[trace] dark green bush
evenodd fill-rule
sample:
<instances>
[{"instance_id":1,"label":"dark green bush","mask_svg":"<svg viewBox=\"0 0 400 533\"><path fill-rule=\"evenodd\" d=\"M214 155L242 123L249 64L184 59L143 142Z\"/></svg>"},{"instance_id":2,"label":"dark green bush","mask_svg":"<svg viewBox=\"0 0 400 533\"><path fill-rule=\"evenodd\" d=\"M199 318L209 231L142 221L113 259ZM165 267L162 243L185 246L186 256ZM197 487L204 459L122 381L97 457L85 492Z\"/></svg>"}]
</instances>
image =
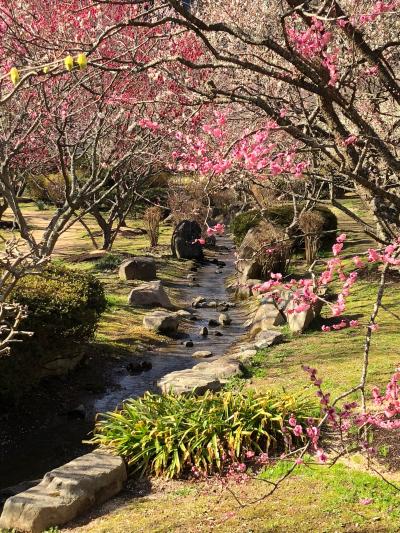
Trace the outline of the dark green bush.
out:
<instances>
[{"instance_id":1,"label":"dark green bush","mask_svg":"<svg viewBox=\"0 0 400 533\"><path fill-rule=\"evenodd\" d=\"M94 269L98 271L110 271L114 270L119 267L123 260L123 258L121 255L109 253L97 260L95 264Z\"/></svg>"},{"instance_id":2,"label":"dark green bush","mask_svg":"<svg viewBox=\"0 0 400 533\"><path fill-rule=\"evenodd\" d=\"M125 458L133 471L171 477L189 474L191 470L195 469L207 474L224 471L233 462L246 460L246 452L278 454L287 449L291 442L297 443L287 420L292 413L300 424L305 424L306 419L316 413L314 405L303 398L269 392L260 395L249 390L245 393L226 390L218 393L207 392L203 397L170 394L158 395L147 393L141 398L126 401L122 410L106 414L98 421L93 442L108 447Z\"/></svg>"},{"instance_id":3,"label":"dark green bush","mask_svg":"<svg viewBox=\"0 0 400 533\"><path fill-rule=\"evenodd\" d=\"M82 355L85 343L93 338L101 313L106 309L106 301L103 287L100 281L90 274L74 270L58 265L51 265L39 274L29 275L21 279L11 297L28 308L28 317L21 323L21 329L33 332L33 336L13 345L10 357L0 358L0 394L11 393L9 394L21 393L45 376L53 373L60 374L72 367L69 363Z\"/></svg>"},{"instance_id":4,"label":"dark green bush","mask_svg":"<svg viewBox=\"0 0 400 533\"><path fill-rule=\"evenodd\" d=\"M258 225L261 220L261 215L260 211L253 210L249 211L246 211L235 216L232 222L230 227L234 237L234 241L237 246L239 246L243 240L248 231L252 228Z\"/></svg>"}]
</instances>

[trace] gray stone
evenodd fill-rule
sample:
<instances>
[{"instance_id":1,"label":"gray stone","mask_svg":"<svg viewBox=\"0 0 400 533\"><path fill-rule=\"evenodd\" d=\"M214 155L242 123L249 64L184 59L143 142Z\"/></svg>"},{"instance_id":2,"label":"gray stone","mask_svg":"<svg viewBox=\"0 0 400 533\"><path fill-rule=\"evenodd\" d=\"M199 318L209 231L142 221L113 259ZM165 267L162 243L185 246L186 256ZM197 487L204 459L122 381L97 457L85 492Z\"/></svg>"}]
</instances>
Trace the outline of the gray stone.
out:
<instances>
[{"instance_id":1,"label":"gray stone","mask_svg":"<svg viewBox=\"0 0 400 533\"><path fill-rule=\"evenodd\" d=\"M5 503L0 520L0 528L27 531L31 533L40 533L52 526L61 526L89 509L94 505L99 505L122 490L127 477L126 469L123 459L96 449L95 451L80 457L46 474L41 482L36 486L9 498Z\"/></svg>"},{"instance_id":2,"label":"gray stone","mask_svg":"<svg viewBox=\"0 0 400 533\"><path fill-rule=\"evenodd\" d=\"M283 336L280 332L276 331L262 331L257 335L255 343L255 347L258 349L262 349L281 343L283 340Z\"/></svg>"},{"instance_id":3,"label":"gray stone","mask_svg":"<svg viewBox=\"0 0 400 533\"><path fill-rule=\"evenodd\" d=\"M190 341L186 341L183 343L186 348L190 348L194 346L194 344L192 340L188 340Z\"/></svg>"},{"instance_id":4,"label":"gray stone","mask_svg":"<svg viewBox=\"0 0 400 533\"><path fill-rule=\"evenodd\" d=\"M286 320L284 315L282 311L277 307L273 301L269 301L262 304L258 309L253 319L250 334L252 336L258 335L257 334L262 331L267 331L274 327L281 326L285 324Z\"/></svg>"},{"instance_id":5,"label":"gray stone","mask_svg":"<svg viewBox=\"0 0 400 533\"><path fill-rule=\"evenodd\" d=\"M219 316L218 320L219 324L223 326L227 326L231 324L232 323L232 319L230 317L227 313L221 313Z\"/></svg>"},{"instance_id":6,"label":"gray stone","mask_svg":"<svg viewBox=\"0 0 400 533\"><path fill-rule=\"evenodd\" d=\"M200 225L195 221L184 220L177 225L173 233L171 241L171 248L173 256L179 259L192 259L200 261L204 259L203 249L201 244L197 240L201 238L202 231Z\"/></svg>"},{"instance_id":7,"label":"gray stone","mask_svg":"<svg viewBox=\"0 0 400 533\"><path fill-rule=\"evenodd\" d=\"M258 279L248 279L245 284L240 284L237 288L237 296L240 298L247 298L252 296L259 293L259 292L252 288L255 286L263 283L262 280Z\"/></svg>"},{"instance_id":8,"label":"gray stone","mask_svg":"<svg viewBox=\"0 0 400 533\"><path fill-rule=\"evenodd\" d=\"M177 314L161 310L159 310L146 314L143 319L143 324L146 329L170 336L173 336L177 334L180 319Z\"/></svg>"},{"instance_id":9,"label":"gray stone","mask_svg":"<svg viewBox=\"0 0 400 533\"><path fill-rule=\"evenodd\" d=\"M217 302L215 301L212 301L208 302L208 303L207 307L212 308L218 307L217 306Z\"/></svg>"},{"instance_id":10,"label":"gray stone","mask_svg":"<svg viewBox=\"0 0 400 533\"><path fill-rule=\"evenodd\" d=\"M189 393L204 394L207 390L218 391L227 380L233 376L241 374L241 366L240 362L230 357L224 357L212 362L205 362L195 365L192 369L172 372L161 379L157 383L162 392L165 393L173 391L178 394Z\"/></svg>"},{"instance_id":11,"label":"gray stone","mask_svg":"<svg viewBox=\"0 0 400 533\"><path fill-rule=\"evenodd\" d=\"M214 330L216 331L213 331L213 334L216 336L223 336L223 333L218 330Z\"/></svg>"},{"instance_id":12,"label":"gray stone","mask_svg":"<svg viewBox=\"0 0 400 533\"><path fill-rule=\"evenodd\" d=\"M125 260L121 265L119 269L119 275L120 279L125 280L139 280L148 281L155 280L157 276L156 265L154 258L148 257L137 257Z\"/></svg>"},{"instance_id":13,"label":"gray stone","mask_svg":"<svg viewBox=\"0 0 400 533\"><path fill-rule=\"evenodd\" d=\"M128 298L128 303L131 305L141 307L157 307L172 308L172 305L166 292L160 281L154 281L142 284L132 290Z\"/></svg>"},{"instance_id":14,"label":"gray stone","mask_svg":"<svg viewBox=\"0 0 400 533\"><path fill-rule=\"evenodd\" d=\"M220 324L217 320L213 319L209 319L208 324L209 326L214 327L219 326Z\"/></svg>"},{"instance_id":15,"label":"gray stone","mask_svg":"<svg viewBox=\"0 0 400 533\"><path fill-rule=\"evenodd\" d=\"M205 298L201 296L197 296L197 297L193 299L192 303L192 307L194 308L198 308L200 304L207 302Z\"/></svg>"},{"instance_id":16,"label":"gray stone","mask_svg":"<svg viewBox=\"0 0 400 533\"><path fill-rule=\"evenodd\" d=\"M186 318L191 319L193 315L188 311L181 309L176 312L177 315L183 318Z\"/></svg>"},{"instance_id":17,"label":"gray stone","mask_svg":"<svg viewBox=\"0 0 400 533\"><path fill-rule=\"evenodd\" d=\"M196 358L208 358L213 356L212 352L207 350L201 350L193 353L193 357Z\"/></svg>"},{"instance_id":18,"label":"gray stone","mask_svg":"<svg viewBox=\"0 0 400 533\"><path fill-rule=\"evenodd\" d=\"M294 333L303 333L310 325L314 319L320 315L323 305L323 301L319 300L306 311L289 313L288 310L293 310L296 305L292 300L287 305L285 309L285 313L289 327L290 331Z\"/></svg>"},{"instance_id":19,"label":"gray stone","mask_svg":"<svg viewBox=\"0 0 400 533\"><path fill-rule=\"evenodd\" d=\"M208 336L208 328L205 326L201 328L199 332L199 335L204 337Z\"/></svg>"},{"instance_id":20,"label":"gray stone","mask_svg":"<svg viewBox=\"0 0 400 533\"><path fill-rule=\"evenodd\" d=\"M249 361L257 354L257 350L252 349L249 349L242 351L235 355L234 358L243 363L245 363Z\"/></svg>"}]
</instances>

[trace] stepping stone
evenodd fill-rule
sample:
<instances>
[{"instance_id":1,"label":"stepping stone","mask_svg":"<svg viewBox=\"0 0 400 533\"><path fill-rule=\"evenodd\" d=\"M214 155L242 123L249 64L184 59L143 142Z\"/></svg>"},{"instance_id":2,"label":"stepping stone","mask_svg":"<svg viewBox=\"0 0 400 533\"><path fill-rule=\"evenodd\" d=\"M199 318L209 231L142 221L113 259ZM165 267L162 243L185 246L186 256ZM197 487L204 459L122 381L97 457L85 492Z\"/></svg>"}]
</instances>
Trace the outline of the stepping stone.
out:
<instances>
[{"instance_id":1,"label":"stepping stone","mask_svg":"<svg viewBox=\"0 0 400 533\"><path fill-rule=\"evenodd\" d=\"M202 351L197 351L193 353L193 357L196 358L208 358L213 356L212 352L207 350L200 350Z\"/></svg>"},{"instance_id":2,"label":"stepping stone","mask_svg":"<svg viewBox=\"0 0 400 533\"><path fill-rule=\"evenodd\" d=\"M258 335L254 344L257 349L263 349L281 343L283 340L283 335L278 331L263 331Z\"/></svg>"}]
</instances>

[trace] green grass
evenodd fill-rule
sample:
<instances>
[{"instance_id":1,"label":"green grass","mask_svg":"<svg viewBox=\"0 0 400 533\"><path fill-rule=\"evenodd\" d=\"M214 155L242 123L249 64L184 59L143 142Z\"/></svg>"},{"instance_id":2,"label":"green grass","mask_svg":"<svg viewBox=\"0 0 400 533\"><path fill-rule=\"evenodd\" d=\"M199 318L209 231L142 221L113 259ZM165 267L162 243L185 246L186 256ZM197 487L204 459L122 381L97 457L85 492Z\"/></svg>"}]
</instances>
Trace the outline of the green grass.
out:
<instances>
[{"instance_id":1,"label":"green grass","mask_svg":"<svg viewBox=\"0 0 400 533\"><path fill-rule=\"evenodd\" d=\"M301 368L303 364L315 367L324 381L324 387L335 395L343 392L359 382L361 369L366 328L347 329L325 333L320 330L321 324L331 320L326 315L321 322L317 322L311 329L301 336L293 336L289 343L285 343L261 352L257 356L258 367L264 370L264 375L254 375L253 384L259 390L283 388L289 392L300 392L308 389L313 390ZM400 333L397 320L382 308L378 316L379 330L373 334L371 346L369 374L369 388L375 385L384 386L400 360ZM369 318L377 288L377 282L360 281L354 287L353 293L348 302L346 316L356 318L365 324ZM399 312L398 295L400 285L396 283L389 283L382 302L389 310ZM323 312L328 315L328 309Z\"/></svg>"},{"instance_id":2,"label":"green grass","mask_svg":"<svg viewBox=\"0 0 400 533\"><path fill-rule=\"evenodd\" d=\"M262 479L266 474L244 485L228 483L229 492L216 481L191 483L174 482L153 484L151 495L137 498L127 495L119 500L119 505L104 516L100 510L98 518L83 526L69 531L91 533L185 533L210 532L229 533L233 532L260 533L334 533L339 531L354 532L394 533L399 531L399 517L400 497L390 486L370 474L356 471L341 465L330 467L300 468L269 497L265 497L271 486ZM268 472L268 479L277 479L283 472L284 462ZM364 498L374 498L368 506L359 502ZM235 497L245 506L240 507Z\"/></svg>"}]
</instances>

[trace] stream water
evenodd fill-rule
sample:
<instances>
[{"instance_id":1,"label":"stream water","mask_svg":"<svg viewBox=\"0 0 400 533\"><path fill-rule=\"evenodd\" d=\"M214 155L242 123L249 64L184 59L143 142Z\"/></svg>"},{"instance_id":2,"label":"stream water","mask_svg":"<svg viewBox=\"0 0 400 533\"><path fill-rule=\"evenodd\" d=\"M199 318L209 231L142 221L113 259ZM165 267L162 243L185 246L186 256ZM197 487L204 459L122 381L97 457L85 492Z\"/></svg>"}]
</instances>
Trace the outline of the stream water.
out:
<instances>
[{"instance_id":1,"label":"stream water","mask_svg":"<svg viewBox=\"0 0 400 533\"><path fill-rule=\"evenodd\" d=\"M212 308L201 308L194 311L199 320L193 321L185 320L181 338L173 340L167 345L150 352L140 355L140 361L151 361L152 369L133 376L126 371L127 360L117 361L111 370L111 386L101 394L93 395L83 404L85 416L68 420L56 413L50 414L44 425L25 435L21 434L21 438L11 453L9 452L0 465L0 500L8 496L11 492L3 489L27 480L41 478L47 471L91 450L90 446L81 443L92 431L95 413L113 410L127 398L141 396L147 391L157 391L157 381L169 372L190 368L200 361L192 357L193 352L200 350L210 350L214 356L206 360L210 361L223 355L245 332L243 324L246 319L244 311L239 307L233 307L228 311L232 321L231 326L208 329L217 329L222 332L222 336L210 335L206 337L200 335L201 326L207 326L209 319L217 319L220 312ZM198 296L218 302L229 301L229 296L225 287L225 280L234 273L234 258L232 242L225 237L220 239L217 254L218 259L226 265L221 269L211 262L202 265L196 274L198 286L190 286L189 280L183 280L178 284L180 300L185 302L184 307L189 308L193 299ZM191 339L194 344L192 348L185 347L182 342Z\"/></svg>"}]
</instances>

